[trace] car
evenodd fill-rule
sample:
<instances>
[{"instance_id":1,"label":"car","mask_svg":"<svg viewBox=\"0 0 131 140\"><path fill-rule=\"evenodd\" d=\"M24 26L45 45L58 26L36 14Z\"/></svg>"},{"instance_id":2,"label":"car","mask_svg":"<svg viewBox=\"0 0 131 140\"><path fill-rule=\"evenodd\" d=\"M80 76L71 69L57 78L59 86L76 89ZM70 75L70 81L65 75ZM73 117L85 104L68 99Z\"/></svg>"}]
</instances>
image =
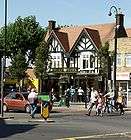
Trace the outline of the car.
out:
<instances>
[{"instance_id":1,"label":"car","mask_svg":"<svg viewBox=\"0 0 131 140\"><path fill-rule=\"evenodd\" d=\"M3 104L3 111L6 112L10 110L15 110L24 111L28 113L30 112L30 105L28 99L28 92L22 92L24 93L20 92L22 93L16 92L12 92L10 93L4 97Z\"/></svg>"},{"instance_id":2,"label":"car","mask_svg":"<svg viewBox=\"0 0 131 140\"><path fill-rule=\"evenodd\" d=\"M23 111L27 113L30 113L31 109L30 104L28 100L28 94L30 93L26 92L10 92L9 94L4 97L3 104L3 110L4 112L8 112L8 111L12 110L16 111L14 110ZM39 111L41 107L41 101L38 100L37 103L37 111ZM50 102L49 103L49 111L51 112L53 104Z\"/></svg>"}]
</instances>

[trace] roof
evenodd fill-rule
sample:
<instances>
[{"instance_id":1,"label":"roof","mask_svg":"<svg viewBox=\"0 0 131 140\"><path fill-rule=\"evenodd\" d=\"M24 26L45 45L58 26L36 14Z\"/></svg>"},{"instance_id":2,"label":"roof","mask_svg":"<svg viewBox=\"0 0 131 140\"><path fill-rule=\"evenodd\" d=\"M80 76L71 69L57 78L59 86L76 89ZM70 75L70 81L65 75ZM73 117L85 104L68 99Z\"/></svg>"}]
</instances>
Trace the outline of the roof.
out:
<instances>
[{"instance_id":1,"label":"roof","mask_svg":"<svg viewBox=\"0 0 131 140\"><path fill-rule=\"evenodd\" d=\"M127 28L126 30L128 38L129 37L131 37L131 28Z\"/></svg>"},{"instance_id":2,"label":"roof","mask_svg":"<svg viewBox=\"0 0 131 140\"><path fill-rule=\"evenodd\" d=\"M85 29L97 47L100 47L101 43L103 43L114 37L114 31L115 23L108 23L106 24L91 25L75 26L66 27L56 30L54 30L54 32L57 37L63 46L66 52L70 51L73 47L77 40L83 30L84 29ZM46 41L48 39L51 34L47 33L46 37Z\"/></svg>"}]
</instances>

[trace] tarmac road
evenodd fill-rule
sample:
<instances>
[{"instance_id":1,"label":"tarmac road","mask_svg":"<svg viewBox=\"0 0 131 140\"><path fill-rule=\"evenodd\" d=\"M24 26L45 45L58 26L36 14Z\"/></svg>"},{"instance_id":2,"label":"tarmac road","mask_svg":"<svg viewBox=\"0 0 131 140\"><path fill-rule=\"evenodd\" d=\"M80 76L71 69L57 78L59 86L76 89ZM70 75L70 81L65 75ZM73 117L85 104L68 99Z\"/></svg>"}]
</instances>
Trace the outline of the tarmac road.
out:
<instances>
[{"instance_id":1,"label":"tarmac road","mask_svg":"<svg viewBox=\"0 0 131 140\"><path fill-rule=\"evenodd\" d=\"M7 113L4 115L8 116L12 116L15 118L11 119L5 119L5 121L1 119L0 126L0 140L34 140L32 139L41 140L51 140L55 139L68 140L82 140L89 140L100 140L98 139L105 140L130 140L131 138L131 114L130 112L126 112L125 116L120 116L116 114L109 115L105 115L101 117L94 116L94 112L91 117L84 114L86 114L86 110L79 110L75 111L75 109L71 108L67 110L62 107L63 108L59 108L55 109L53 113L51 113L50 117L49 122L46 122L41 118L39 114L36 114L36 118L31 120L29 114L23 113Z\"/></svg>"}]
</instances>

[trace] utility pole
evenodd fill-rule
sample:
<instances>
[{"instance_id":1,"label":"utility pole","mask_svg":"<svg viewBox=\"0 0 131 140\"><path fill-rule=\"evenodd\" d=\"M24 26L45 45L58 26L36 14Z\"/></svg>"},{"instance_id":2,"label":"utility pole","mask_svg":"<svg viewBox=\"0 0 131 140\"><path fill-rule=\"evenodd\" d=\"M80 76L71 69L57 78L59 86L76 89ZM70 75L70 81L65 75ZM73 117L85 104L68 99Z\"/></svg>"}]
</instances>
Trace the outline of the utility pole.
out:
<instances>
[{"instance_id":1,"label":"utility pole","mask_svg":"<svg viewBox=\"0 0 131 140\"><path fill-rule=\"evenodd\" d=\"M5 79L4 75L5 71L6 57L5 52L6 52L7 38L7 0L5 0L5 41L4 39L5 43L3 51L3 56L1 60L1 117L4 117L3 107L3 103L4 95L3 97L4 92L3 94L4 90L4 77Z\"/></svg>"},{"instance_id":2,"label":"utility pole","mask_svg":"<svg viewBox=\"0 0 131 140\"><path fill-rule=\"evenodd\" d=\"M117 58L117 19L118 11L116 7L114 6L113 5L110 9L109 14L110 17L112 15L112 11L111 13L112 9L114 9L116 21L115 28L115 35L114 40L115 38L114 49L114 58L113 63L114 63L113 67L114 65L113 70L113 91L116 96L116 72Z\"/></svg>"}]
</instances>

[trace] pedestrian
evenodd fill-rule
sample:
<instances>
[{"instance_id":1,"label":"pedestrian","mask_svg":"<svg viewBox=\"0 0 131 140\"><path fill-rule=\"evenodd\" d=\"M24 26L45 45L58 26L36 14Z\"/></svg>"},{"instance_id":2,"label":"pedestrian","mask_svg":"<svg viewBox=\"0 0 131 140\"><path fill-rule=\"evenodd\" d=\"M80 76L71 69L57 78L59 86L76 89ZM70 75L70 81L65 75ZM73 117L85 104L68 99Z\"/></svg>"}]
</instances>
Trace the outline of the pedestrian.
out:
<instances>
[{"instance_id":1,"label":"pedestrian","mask_svg":"<svg viewBox=\"0 0 131 140\"><path fill-rule=\"evenodd\" d=\"M37 109L37 93L36 93L34 88L32 88L30 94L29 92L28 98L31 108L31 114L30 114L33 119L35 114L35 113Z\"/></svg>"},{"instance_id":2,"label":"pedestrian","mask_svg":"<svg viewBox=\"0 0 131 140\"><path fill-rule=\"evenodd\" d=\"M71 101L71 102L75 102L75 93L76 95L75 89L72 85L70 88Z\"/></svg>"},{"instance_id":3,"label":"pedestrian","mask_svg":"<svg viewBox=\"0 0 131 140\"><path fill-rule=\"evenodd\" d=\"M82 97L84 93L83 89L80 87L79 88L77 92L78 96L78 102L82 102Z\"/></svg>"},{"instance_id":4,"label":"pedestrian","mask_svg":"<svg viewBox=\"0 0 131 140\"><path fill-rule=\"evenodd\" d=\"M90 93L90 89L91 88L87 87L84 95L85 107L86 109L87 107L87 103L88 103L90 99L89 98Z\"/></svg>"},{"instance_id":5,"label":"pedestrian","mask_svg":"<svg viewBox=\"0 0 131 140\"><path fill-rule=\"evenodd\" d=\"M106 105L107 103L106 108L108 113L112 113L113 111L113 107L115 103L114 96L115 98L115 95L113 91L114 90L111 90L106 94L103 96L106 97Z\"/></svg>"},{"instance_id":6,"label":"pedestrian","mask_svg":"<svg viewBox=\"0 0 131 140\"><path fill-rule=\"evenodd\" d=\"M30 84L28 88L27 87L27 92L30 93L32 88Z\"/></svg>"},{"instance_id":7,"label":"pedestrian","mask_svg":"<svg viewBox=\"0 0 131 140\"><path fill-rule=\"evenodd\" d=\"M119 87L118 95L117 98L116 103L117 105L120 109L120 115L124 115L124 108L123 110L124 104L124 90L123 92L122 87Z\"/></svg>"},{"instance_id":8,"label":"pedestrian","mask_svg":"<svg viewBox=\"0 0 131 140\"><path fill-rule=\"evenodd\" d=\"M91 90L91 94L89 106L87 115L90 116L93 106L96 105L98 94L97 90L95 90L92 86Z\"/></svg>"},{"instance_id":9,"label":"pedestrian","mask_svg":"<svg viewBox=\"0 0 131 140\"><path fill-rule=\"evenodd\" d=\"M88 86L86 89L86 94L87 104L90 100L90 88Z\"/></svg>"},{"instance_id":10,"label":"pedestrian","mask_svg":"<svg viewBox=\"0 0 131 140\"><path fill-rule=\"evenodd\" d=\"M105 100L101 91L100 89L98 92L97 102L96 113L97 116L101 115L99 116L103 116L104 106L105 101L104 103Z\"/></svg>"},{"instance_id":11,"label":"pedestrian","mask_svg":"<svg viewBox=\"0 0 131 140\"><path fill-rule=\"evenodd\" d=\"M71 97L70 93L70 89L68 87L66 91L65 89L65 104L69 109L70 105L70 97Z\"/></svg>"},{"instance_id":12,"label":"pedestrian","mask_svg":"<svg viewBox=\"0 0 131 140\"><path fill-rule=\"evenodd\" d=\"M54 89L53 87L49 93L51 103L53 104L56 100Z\"/></svg>"}]
</instances>

